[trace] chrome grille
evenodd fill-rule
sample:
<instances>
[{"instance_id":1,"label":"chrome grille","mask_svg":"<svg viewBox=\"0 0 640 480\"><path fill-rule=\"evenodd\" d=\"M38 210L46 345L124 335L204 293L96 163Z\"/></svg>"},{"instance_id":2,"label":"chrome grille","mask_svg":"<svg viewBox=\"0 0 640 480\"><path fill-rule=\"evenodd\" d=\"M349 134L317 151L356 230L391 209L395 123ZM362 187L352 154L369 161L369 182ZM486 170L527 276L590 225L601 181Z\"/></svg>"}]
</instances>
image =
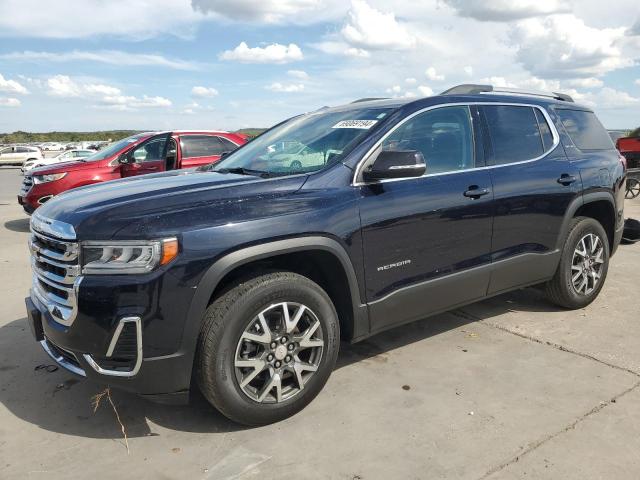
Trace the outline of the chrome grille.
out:
<instances>
[{"instance_id":1,"label":"chrome grille","mask_svg":"<svg viewBox=\"0 0 640 480\"><path fill-rule=\"evenodd\" d=\"M25 175L21 188L19 195L23 197L26 196L31 189L33 185L33 180L31 175Z\"/></svg>"},{"instance_id":2,"label":"chrome grille","mask_svg":"<svg viewBox=\"0 0 640 480\"><path fill-rule=\"evenodd\" d=\"M37 231L34 227L32 221L31 235L29 241L29 246L31 253L31 262L33 274L32 291L32 297L46 308L56 321L67 326L72 324L75 318L77 309L77 291L81 280L80 273L78 246L77 242L64 241Z\"/></svg>"}]
</instances>

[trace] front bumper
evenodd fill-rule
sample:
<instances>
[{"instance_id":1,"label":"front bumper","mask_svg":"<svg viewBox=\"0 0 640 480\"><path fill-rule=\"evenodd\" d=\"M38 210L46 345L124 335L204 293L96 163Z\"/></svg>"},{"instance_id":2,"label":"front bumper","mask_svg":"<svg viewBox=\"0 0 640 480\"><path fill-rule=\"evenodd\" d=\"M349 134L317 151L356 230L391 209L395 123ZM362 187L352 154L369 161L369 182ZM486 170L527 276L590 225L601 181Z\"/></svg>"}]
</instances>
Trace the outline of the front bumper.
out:
<instances>
[{"instance_id":1,"label":"front bumper","mask_svg":"<svg viewBox=\"0 0 640 480\"><path fill-rule=\"evenodd\" d=\"M50 357L61 367L79 376L120 389L139 394L160 402L183 403L187 400L190 386L195 342L182 338L186 308L181 302L167 293L166 302L159 299L158 288L163 282L170 289L176 277L165 272L155 272L144 282L138 277L136 284L123 285L123 277L118 278L119 286L104 285L105 278L84 278L78 299L78 306L75 318L70 325L63 325L53 317L43 298L32 289L31 294L26 300L29 323L35 338ZM189 294L173 284L176 292ZM188 295L182 295L187 304L192 298Z\"/></svg>"}]
</instances>

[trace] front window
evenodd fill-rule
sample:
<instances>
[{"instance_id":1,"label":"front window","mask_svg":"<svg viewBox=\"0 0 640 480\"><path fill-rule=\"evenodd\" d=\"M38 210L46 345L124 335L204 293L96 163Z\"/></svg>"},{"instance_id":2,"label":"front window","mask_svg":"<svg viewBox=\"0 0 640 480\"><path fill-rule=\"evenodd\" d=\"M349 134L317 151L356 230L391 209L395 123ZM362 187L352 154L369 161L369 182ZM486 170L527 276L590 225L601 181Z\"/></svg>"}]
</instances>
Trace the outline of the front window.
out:
<instances>
[{"instance_id":1,"label":"front window","mask_svg":"<svg viewBox=\"0 0 640 480\"><path fill-rule=\"evenodd\" d=\"M339 111L319 112L298 116L263 134L211 167L215 171L240 171L249 173L279 175L288 175L300 173L309 173L323 169L340 161L366 136L368 131L386 118L391 108L363 108Z\"/></svg>"},{"instance_id":2,"label":"front window","mask_svg":"<svg viewBox=\"0 0 640 480\"><path fill-rule=\"evenodd\" d=\"M132 153L133 157L137 163L163 160L164 151L167 139L166 135L152 140L151 140L135 148Z\"/></svg>"},{"instance_id":3,"label":"front window","mask_svg":"<svg viewBox=\"0 0 640 480\"><path fill-rule=\"evenodd\" d=\"M413 150L421 152L424 157L429 174L448 172L472 168L475 166L472 122L469 107L465 106L453 106L434 109L418 115L404 123L385 139L382 145L382 150Z\"/></svg>"},{"instance_id":4,"label":"front window","mask_svg":"<svg viewBox=\"0 0 640 480\"><path fill-rule=\"evenodd\" d=\"M136 142L142 138L149 135L145 134L137 134L139 135L134 135L121 140L98 152L85 159L88 161L103 160L112 156L116 154L123 149L129 145Z\"/></svg>"}]
</instances>

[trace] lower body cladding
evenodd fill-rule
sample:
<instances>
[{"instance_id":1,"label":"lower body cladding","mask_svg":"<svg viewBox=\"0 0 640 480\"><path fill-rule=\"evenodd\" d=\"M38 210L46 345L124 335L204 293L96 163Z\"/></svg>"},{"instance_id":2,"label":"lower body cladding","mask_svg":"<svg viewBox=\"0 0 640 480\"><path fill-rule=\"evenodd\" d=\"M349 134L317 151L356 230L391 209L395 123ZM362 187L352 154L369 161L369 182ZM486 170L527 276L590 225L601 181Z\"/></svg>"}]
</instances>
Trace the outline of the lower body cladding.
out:
<instances>
[{"instance_id":1,"label":"lower body cladding","mask_svg":"<svg viewBox=\"0 0 640 480\"><path fill-rule=\"evenodd\" d=\"M120 276L118 286L109 287L106 277L99 279L84 277L79 283L74 316L67 326L57 321L49 303L47 292L39 289L36 282L26 302L29 324L35 338L50 357L61 367L75 374L100 383L141 395L158 402L178 404L187 402L191 379L195 342L183 338L183 328L193 289L178 286L178 280L172 275L149 274L146 281L137 278L124 287ZM163 282L168 288L164 297L157 295Z\"/></svg>"}]
</instances>

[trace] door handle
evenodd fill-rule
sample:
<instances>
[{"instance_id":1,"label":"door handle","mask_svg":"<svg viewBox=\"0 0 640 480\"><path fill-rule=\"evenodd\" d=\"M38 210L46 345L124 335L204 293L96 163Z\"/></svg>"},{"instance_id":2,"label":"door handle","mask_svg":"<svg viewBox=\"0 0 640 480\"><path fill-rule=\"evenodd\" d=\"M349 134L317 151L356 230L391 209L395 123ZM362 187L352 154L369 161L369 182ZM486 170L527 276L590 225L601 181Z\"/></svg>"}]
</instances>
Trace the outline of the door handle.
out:
<instances>
[{"instance_id":1,"label":"door handle","mask_svg":"<svg viewBox=\"0 0 640 480\"><path fill-rule=\"evenodd\" d=\"M577 181L577 177L567 174L562 174L557 180L558 183L567 186Z\"/></svg>"},{"instance_id":2,"label":"door handle","mask_svg":"<svg viewBox=\"0 0 640 480\"><path fill-rule=\"evenodd\" d=\"M156 170L159 168L155 166L151 166L146 168L149 170Z\"/></svg>"},{"instance_id":3,"label":"door handle","mask_svg":"<svg viewBox=\"0 0 640 480\"><path fill-rule=\"evenodd\" d=\"M490 193L490 190L487 188L480 188L477 186L473 185L471 186L470 186L468 190L463 193L464 196L469 198L476 199L480 198L482 196L486 195Z\"/></svg>"}]
</instances>

